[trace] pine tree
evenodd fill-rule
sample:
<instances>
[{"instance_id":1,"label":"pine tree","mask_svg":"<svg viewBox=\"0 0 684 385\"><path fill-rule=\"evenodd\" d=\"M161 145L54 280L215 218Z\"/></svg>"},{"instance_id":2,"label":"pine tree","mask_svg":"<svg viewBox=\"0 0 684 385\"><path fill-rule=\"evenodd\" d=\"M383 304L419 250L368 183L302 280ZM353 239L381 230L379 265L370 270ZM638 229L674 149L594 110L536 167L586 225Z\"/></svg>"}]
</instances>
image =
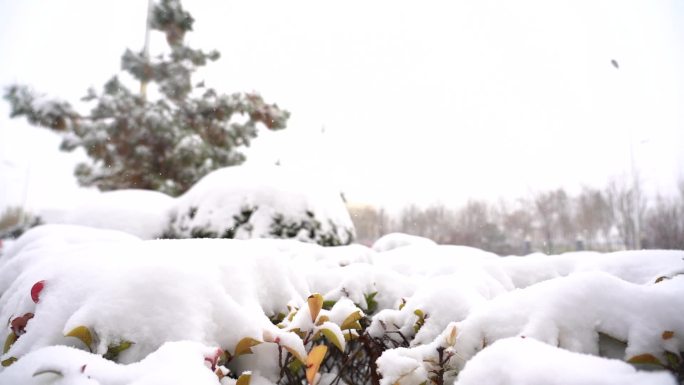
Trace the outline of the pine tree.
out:
<instances>
[{"instance_id":1,"label":"pine tree","mask_svg":"<svg viewBox=\"0 0 684 385\"><path fill-rule=\"evenodd\" d=\"M183 9L179 0L163 0L152 7L150 17L150 28L165 33L171 52L150 60L145 53L126 50L122 57L122 69L141 82L141 94L134 93L115 76L105 84L101 94L90 88L83 100L95 104L88 116L80 115L68 101L51 100L34 92L25 85L13 85L7 88L4 97L11 104L11 117L25 116L31 124L49 128L63 135L62 150L69 151L82 147L93 162L79 164L74 172L82 186L96 186L102 190L133 188L157 190L173 195L181 194L207 173L218 168L242 163L245 159L238 147L250 145L250 140L257 136L257 125L260 123L273 130L285 128L289 113L276 105L265 103L260 95L252 93L220 94L215 90L200 83L193 86L191 76L196 69L220 58L218 51L204 52L184 45L184 35L192 29L194 19ZM156 83L161 97L157 100L147 100L144 89L148 83ZM233 118L244 117L240 122Z\"/></svg>"}]
</instances>

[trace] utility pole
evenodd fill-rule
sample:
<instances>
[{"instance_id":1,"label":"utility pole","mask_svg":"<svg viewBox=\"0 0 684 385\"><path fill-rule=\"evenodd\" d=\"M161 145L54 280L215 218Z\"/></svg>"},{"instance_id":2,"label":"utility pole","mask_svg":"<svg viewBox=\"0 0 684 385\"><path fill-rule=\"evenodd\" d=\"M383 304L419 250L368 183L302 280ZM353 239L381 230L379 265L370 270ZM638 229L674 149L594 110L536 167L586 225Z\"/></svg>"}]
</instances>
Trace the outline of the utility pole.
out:
<instances>
[{"instance_id":1,"label":"utility pole","mask_svg":"<svg viewBox=\"0 0 684 385\"><path fill-rule=\"evenodd\" d=\"M629 146L630 166L631 188L631 193L630 195L632 207L632 211L631 213L634 226L634 231L632 243L632 247L637 250L641 249L641 227L640 202L641 194L636 167L634 153L633 136L633 129L630 125L629 130ZM612 58L611 63L616 70L620 69L618 62Z\"/></svg>"},{"instance_id":2,"label":"utility pole","mask_svg":"<svg viewBox=\"0 0 684 385\"><path fill-rule=\"evenodd\" d=\"M143 56L145 60L145 65L144 76L141 81L140 88L140 94L143 100L147 99L146 98L147 84L148 83L146 78L147 74L147 68L149 64L149 40L150 32L151 16L153 4L152 0L148 0L148 5L146 21L145 37L144 42L143 52Z\"/></svg>"}]
</instances>

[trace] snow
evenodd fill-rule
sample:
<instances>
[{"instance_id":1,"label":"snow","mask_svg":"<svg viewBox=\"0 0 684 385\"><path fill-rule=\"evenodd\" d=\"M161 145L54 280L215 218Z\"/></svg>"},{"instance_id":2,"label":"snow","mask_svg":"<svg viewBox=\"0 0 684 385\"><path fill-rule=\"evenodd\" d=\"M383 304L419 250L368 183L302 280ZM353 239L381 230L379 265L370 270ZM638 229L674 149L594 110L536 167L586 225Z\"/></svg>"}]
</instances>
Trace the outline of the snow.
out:
<instances>
[{"instance_id":1,"label":"snow","mask_svg":"<svg viewBox=\"0 0 684 385\"><path fill-rule=\"evenodd\" d=\"M102 358L101 356L66 346L50 346L32 352L0 374L0 378L3 384L45 384L44 381L55 380L54 385L67 385L124 384L149 385L217 384L217 378L206 366L204 357L210 357L215 351L217 347L207 347L194 341L167 342L157 350L139 362L127 365L118 364Z\"/></svg>"},{"instance_id":2,"label":"snow","mask_svg":"<svg viewBox=\"0 0 684 385\"><path fill-rule=\"evenodd\" d=\"M354 228L348 212L339 192L316 179L297 170L279 166L250 166L244 165L223 168L210 173L199 181L187 192L177 199L159 192L131 189L89 194L70 206L40 211L40 217L47 224L68 224L123 231L144 239L169 238L289 238L326 245L350 244L354 235ZM195 140L188 136L182 143L190 143Z\"/></svg>"},{"instance_id":3,"label":"snow","mask_svg":"<svg viewBox=\"0 0 684 385\"><path fill-rule=\"evenodd\" d=\"M524 335L572 351L597 355L599 351L599 333L603 333L615 339L627 342L625 358L647 353L659 356L664 360L663 353L666 349L666 341L660 337L666 331L672 331L677 335L684 335L684 318L680 310L684 305L684 275L656 284L642 286L630 283L604 272L587 272L550 280L522 289L512 291L499 296L473 310L457 327L459 335L454 348L465 361L484 345L505 337ZM672 347L674 352L684 351L684 340Z\"/></svg>"},{"instance_id":4,"label":"snow","mask_svg":"<svg viewBox=\"0 0 684 385\"><path fill-rule=\"evenodd\" d=\"M294 238L302 241L325 243L327 238L332 238L335 244L347 244L351 242L354 231L350 216L338 192L310 176L282 166L245 166L222 168L205 176L187 192L179 198L172 214L171 234L183 238L198 234L204 236L242 239L255 238Z\"/></svg>"},{"instance_id":5,"label":"snow","mask_svg":"<svg viewBox=\"0 0 684 385\"><path fill-rule=\"evenodd\" d=\"M250 371L254 385L277 383L281 347L303 359L322 335L332 349L350 349L346 338L364 333L385 345L377 363L383 384L420 385L442 368L445 384L496 383L542 384L565 383L673 384L670 373L638 371L624 361L646 353L665 363L665 354L684 352L684 251L643 251L600 254L588 252L503 258L474 248L420 242L379 251L359 245L326 247L290 239L181 239L147 240L121 231L55 224L35 227L14 242L0 257L0 319L14 320L32 312L24 331L0 359L18 358L18 362L0 370L0 383L43 383L51 378L62 384L180 383L215 384L219 381L213 371L217 348L232 356L224 369L235 377ZM215 207L227 207L234 199L208 193L205 197ZM342 327L352 314L364 318L365 329ZM101 357L126 341L133 343L111 361ZM238 355L237 346L245 338L253 340L252 354ZM91 340L66 335L80 327L88 328ZM311 298L315 292L332 307L319 308ZM337 368L319 372L321 380L336 378ZM45 283L35 302L31 295L37 281ZM33 377L34 372L48 369L63 374L46 373ZM8 327L0 336L1 340L15 333ZM235 378L224 377L220 383L234 385ZM303 206L293 205L292 216Z\"/></svg>"},{"instance_id":6,"label":"snow","mask_svg":"<svg viewBox=\"0 0 684 385\"><path fill-rule=\"evenodd\" d=\"M478 385L482 384L499 385L509 384L524 385L582 385L586 384L599 385L619 384L624 385L673 385L677 382L670 375L660 372L642 372L635 370L633 366L621 361L606 359L589 355L574 353L545 344L530 338L509 338L498 341L480 353L467 363L454 385Z\"/></svg>"},{"instance_id":7,"label":"snow","mask_svg":"<svg viewBox=\"0 0 684 385\"><path fill-rule=\"evenodd\" d=\"M41 213L41 217L46 223L61 224L70 224L123 231L145 239L154 239L161 236L168 224L169 218L169 212L175 203L174 199L164 193L146 190L117 190L119 191L104 192L91 195L71 207L59 209L54 209Z\"/></svg>"},{"instance_id":8,"label":"snow","mask_svg":"<svg viewBox=\"0 0 684 385\"><path fill-rule=\"evenodd\" d=\"M379 252L391 250L400 247L412 245L420 245L427 246L436 245L435 242L427 238L403 233L390 233L381 237L372 244L372 249Z\"/></svg>"}]
</instances>

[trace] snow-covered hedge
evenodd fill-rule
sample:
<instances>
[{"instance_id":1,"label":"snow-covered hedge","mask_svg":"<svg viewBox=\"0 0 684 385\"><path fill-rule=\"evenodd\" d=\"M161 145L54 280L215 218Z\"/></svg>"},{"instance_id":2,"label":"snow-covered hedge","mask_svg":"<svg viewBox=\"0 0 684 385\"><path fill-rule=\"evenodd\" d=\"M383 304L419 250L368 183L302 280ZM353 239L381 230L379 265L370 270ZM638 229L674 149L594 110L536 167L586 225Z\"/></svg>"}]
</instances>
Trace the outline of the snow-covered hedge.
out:
<instances>
[{"instance_id":1,"label":"snow-covered hedge","mask_svg":"<svg viewBox=\"0 0 684 385\"><path fill-rule=\"evenodd\" d=\"M171 238L227 238L231 239L268 238L291 238L327 246L348 245L354 240L354 227L340 193L309 176L285 167L266 167L234 166L217 170L204 177L185 194L176 199L159 192L143 190L124 190L96 193L82 200L72 207L45 211L43 217L47 224L68 224L123 231L144 239Z\"/></svg>"},{"instance_id":2,"label":"snow-covered hedge","mask_svg":"<svg viewBox=\"0 0 684 385\"><path fill-rule=\"evenodd\" d=\"M261 168L244 166L219 169L209 174L196 183L189 191L179 198L171 214L171 222L165 234L166 238L217 238L238 239L261 238L292 238L302 241L315 243L326 246L346 245L352 242L354 234L353 224L339 192L327 187L309 176L281 166Z\"/></svg>"},{"instance_id":3,"label":"snow-covered hedge","mask_svg":"<svg viewBox=\"0 0 684 385\"><path fill-rule=\"evenodd\" d=\"M156 191L127 189L93 194L84 198L72 207L47 211L44 216L47 223L56 224L68 224L123 231L144 239L154 239L160 236L168 225L170 209L175 205L175 200L167 195Z\"/></svg>"},{"instance_id":4,"label":"snow-covered hedge","mask_svg":"<svg viewBox=\"0 0 684 385\"><path fill-rule=\"evenodd\" d=\"M471 248L416 244L381 252L357 245L330 248L291 240L261 239L242 240L216 239L144 240L119 232L50 224L30 230L0 258L0 318L9 320L0 340L4 342L0 384L48 383L73 384L228 384L232 385L303 384L459 385L479 383L504 384L675 384L684 380L684 314L684 251L648 251L609 253L575 253L556 256L500 257ZM659 371L640 371L647 367Z\"/></svg>"}]
</instances>

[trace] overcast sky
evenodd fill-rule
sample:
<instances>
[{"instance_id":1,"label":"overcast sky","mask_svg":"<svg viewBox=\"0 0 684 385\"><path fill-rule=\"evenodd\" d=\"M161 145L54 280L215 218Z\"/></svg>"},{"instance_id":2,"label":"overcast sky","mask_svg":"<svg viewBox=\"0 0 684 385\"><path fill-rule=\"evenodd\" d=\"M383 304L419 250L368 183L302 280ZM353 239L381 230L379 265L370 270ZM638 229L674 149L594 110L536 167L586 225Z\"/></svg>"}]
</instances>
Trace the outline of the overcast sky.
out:
<instances>
[{"instance_id":1,"label":"overcast sky","mask_svg":"<svg viewBox=\"0 0 684 385\"><path fill-rule=\"evenodd\" d=\"M250 162L280 162L328 174L350 200L396 207L409 202L426 203L436 201L456 205L468 198L517 197L562 185L574 192L582 185L602 187L610 177L630 172L630 150L649 193L671 194L684 171L684 1L396 1L269 1L185 0L184 5L195 16L195 31L185 38L193 46L221 51L223 57L196 76L222 92L255 91L293 113L288 129L260 137L250 151ZM0 86L20 82L74 102L92 85L98 88L119 70L120 57L125 48L140 49L143 45L146 0L0 0ZM33 207L57 205L76 196L72 168L77 155L58 152L59 139L48 131L29 127L24 120L9 120L7 103L0 101L0 207L24 202ZM164 39L157 33L152 40L152 54L164 49ZM610 64L614 58L621 68L617 69Z\"/></svg>"}]
</instances>

